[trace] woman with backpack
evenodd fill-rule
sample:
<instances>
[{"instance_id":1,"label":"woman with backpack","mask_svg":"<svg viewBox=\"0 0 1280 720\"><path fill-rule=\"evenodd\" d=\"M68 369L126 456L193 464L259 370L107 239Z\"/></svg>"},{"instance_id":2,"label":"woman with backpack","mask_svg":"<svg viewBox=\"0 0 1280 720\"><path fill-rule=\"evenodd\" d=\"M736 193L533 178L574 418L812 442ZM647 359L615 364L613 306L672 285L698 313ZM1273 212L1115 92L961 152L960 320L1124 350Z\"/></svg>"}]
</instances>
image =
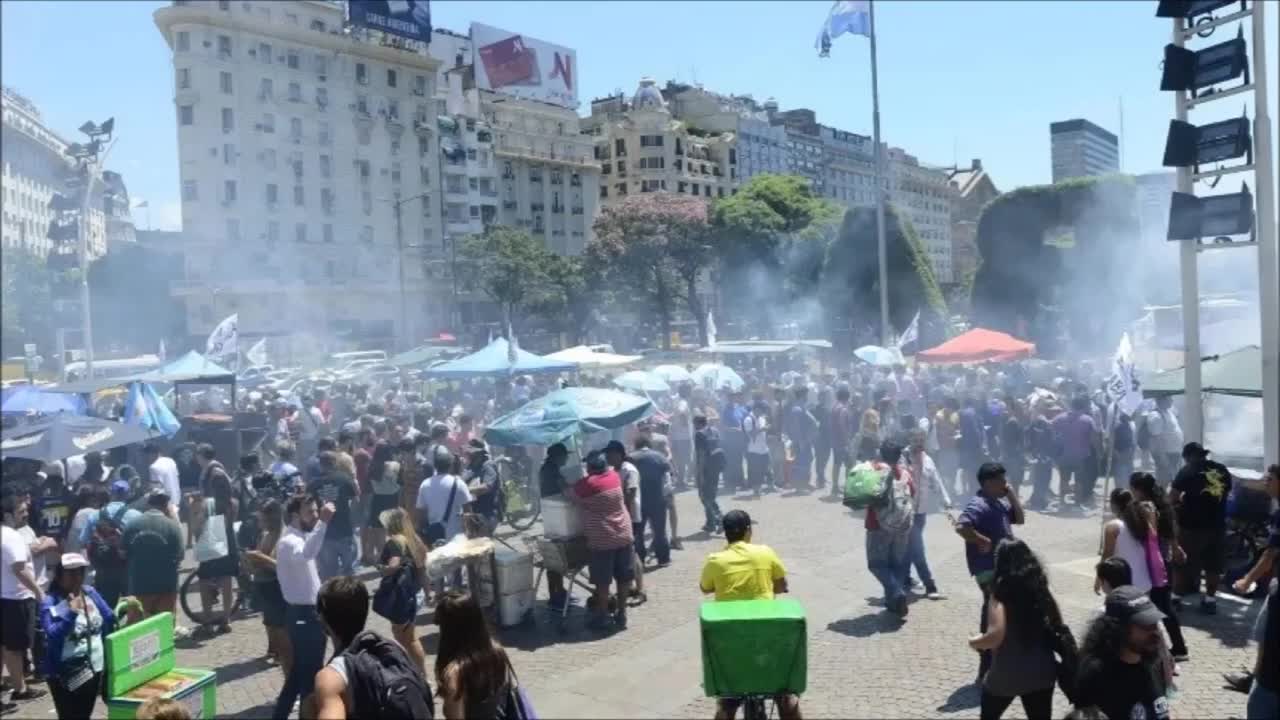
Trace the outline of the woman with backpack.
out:
<instances>
[{"instance_id":1,"label":"woman with backpack","mask_svg":"<svg viewBox=\"0 0 1280 720\"><path fill-rule=\"evenodd\" d=\"M1061 655L1068 663L1074 659L1075 641L1063 620L1057 603L1049 588L1047 575L1041 562L1023 541L1006 537L996 548L986 631L970 639L969 644L974 650L993 652L990 667L981 680L982 689L980 711L981 720L998 720L1015 698L1019 698L1029 720L1048 720L1052 715L1053 694L1060 672L1055 654ZM1070 675L1075 668L1066 668Z\"/></svg>"},{"instance_id":2,"label":"woman with backpack","mask_svg":"<svg viewBox=\"0 0 1280 720\"><path fill-rule=\"evenodd\" d=\"M435 619L440 629L439 648L435 664L437 687L445 720L465 720L469 718L530 717L532 713L505 650L492 636L482 610L474 597L468 593L450 592L441 597L435 608Z\"/></svg>"},{"instance_id":3,"label":"woman with backpack","mask_svg":"<svg viewBox=\"0 0 1280 720\"><path fill-rule=\"evenodd\" d=\"M380 524L386 530L387 538L380 555L379 566L382 572L383 582L374 598L374 610L389 620L393 637L404 649L425 677L425 654L414 633L414 622L417 611L417 593L423 577L428 550L415 531L411 517L401 508L396 507L384 511L379 518ZM397 595L394 601L379 601L383 593Z\"/></svg>"}]
</instances>

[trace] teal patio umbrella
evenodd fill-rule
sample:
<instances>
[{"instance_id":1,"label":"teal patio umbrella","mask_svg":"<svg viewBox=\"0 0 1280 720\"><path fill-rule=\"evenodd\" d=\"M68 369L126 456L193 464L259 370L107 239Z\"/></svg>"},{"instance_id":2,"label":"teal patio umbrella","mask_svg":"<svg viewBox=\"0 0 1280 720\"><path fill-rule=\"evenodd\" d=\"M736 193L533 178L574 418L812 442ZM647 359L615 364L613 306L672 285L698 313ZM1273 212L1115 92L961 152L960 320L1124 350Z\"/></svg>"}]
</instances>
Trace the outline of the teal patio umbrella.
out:
<instances>
[{"instance_id":1,"label":"teal patio umbrella","mask_svg":"<svg viewBox=\"0 0 1280 720\"><path fill-rule=\"evenodd\" d=\"M523 445L550 445L580 434L587 434L616 429L643 419L653 412L653 403L646 398L610 389L571 387L549 393L494 421L485 431L485 439L491 444L500 446Z\"/></svg>"}]
</instances>

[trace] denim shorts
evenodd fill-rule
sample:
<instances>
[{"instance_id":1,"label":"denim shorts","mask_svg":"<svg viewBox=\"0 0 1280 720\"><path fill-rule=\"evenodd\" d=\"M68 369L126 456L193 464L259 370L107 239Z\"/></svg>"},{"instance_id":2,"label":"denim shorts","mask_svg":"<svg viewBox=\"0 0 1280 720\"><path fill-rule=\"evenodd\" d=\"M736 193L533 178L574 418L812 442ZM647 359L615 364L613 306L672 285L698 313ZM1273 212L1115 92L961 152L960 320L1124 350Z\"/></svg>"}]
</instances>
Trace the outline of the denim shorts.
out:
<instances>
[{"instance_id":1,"label":"denim shorts","mask_svg":"<svg viewBox=\"0 0 1280 720\"><path fill-rule=\"evenodd\" d=\"M590 580L593 585L607 585L610 581L629 582L634 578L634 567L632 563L633 546L629 545L623 547L609 550L591 550L588 564Z\"/></svg>"}]
</instances>

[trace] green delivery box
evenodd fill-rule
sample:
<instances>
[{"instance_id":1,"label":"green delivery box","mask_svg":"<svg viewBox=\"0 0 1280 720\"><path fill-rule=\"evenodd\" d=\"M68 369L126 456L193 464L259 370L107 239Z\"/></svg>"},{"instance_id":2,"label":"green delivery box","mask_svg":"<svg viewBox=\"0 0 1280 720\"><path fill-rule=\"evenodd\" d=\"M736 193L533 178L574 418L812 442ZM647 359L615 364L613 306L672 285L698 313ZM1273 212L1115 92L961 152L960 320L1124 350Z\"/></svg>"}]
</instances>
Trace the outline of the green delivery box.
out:
<instances>
[{"instance_id":1,"label":"green delivery box","mask_svg":"<svg viewBox=\"0 0 1280 720\"><path fill-rule=\"evenodd\" d=\"M803 694L807 684L807 635L805 613L799 602L789 599L707 602L701 605L700 618L705 693L712 697L732 697L753 694L771 695L785 693Z\"/></svg>"},{"instance_id":2,"label":"green delivery box","mask_svg":"<svg viewBox=\"0 0 1280 720\"><path fill-rule=\"evenodd\" d=\"M139 706L154 696L172 699L187 706L193 718L213 719L216 714L216 674L212 671L175 668L172 613L163 613L113 632L105 641L108 719L132 720Z\"/></svg>"}]
</instances>

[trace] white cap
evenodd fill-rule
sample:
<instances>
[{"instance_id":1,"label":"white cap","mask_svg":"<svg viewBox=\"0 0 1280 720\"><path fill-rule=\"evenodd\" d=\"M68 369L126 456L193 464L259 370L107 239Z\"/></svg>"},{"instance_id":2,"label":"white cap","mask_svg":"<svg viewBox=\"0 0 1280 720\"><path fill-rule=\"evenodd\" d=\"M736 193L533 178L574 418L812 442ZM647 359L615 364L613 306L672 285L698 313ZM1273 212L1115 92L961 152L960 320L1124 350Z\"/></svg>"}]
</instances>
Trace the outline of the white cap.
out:
<instances>
[{"instance_id":1,"label":"white cap","mask_svg":"<svg viewBox=\"0 0 1280 720\"><path fill-rule=\"evenodd\" d=\"M64 553L61 557L60 564L63 569L68 569L88 568L90 564L82 554L78 553Z\"/></svg>"}]
</instances>

